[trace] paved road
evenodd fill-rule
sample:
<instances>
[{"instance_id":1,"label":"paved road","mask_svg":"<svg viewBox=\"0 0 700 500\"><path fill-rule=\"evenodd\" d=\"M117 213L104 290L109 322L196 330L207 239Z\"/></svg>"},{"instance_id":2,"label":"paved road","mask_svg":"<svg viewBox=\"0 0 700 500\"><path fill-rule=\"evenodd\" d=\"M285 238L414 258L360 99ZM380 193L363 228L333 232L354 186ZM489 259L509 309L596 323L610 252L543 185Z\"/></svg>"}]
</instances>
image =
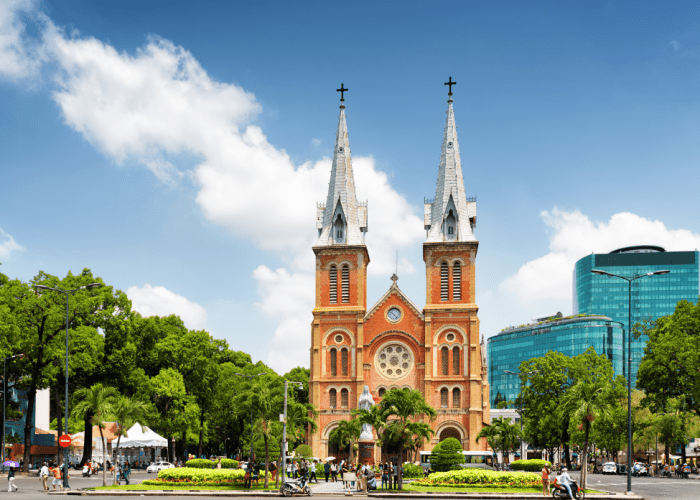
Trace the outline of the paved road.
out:
<instances>
[{"instance_id":1,"label":"paved road","mask_svg":"<svg viewBox=\"0 0 700 500\"><path fill-rule=\"evenodd\" d=\"M649 500L698 500L700 496L700 480L688 479L677 479L646 477L632 478L632 492ZM587 487L607 491L624 493L627 489L627 477L623 475L611 475L589 474ZM571 478L578 479L578 473L573 473Z\"/></svg>"}]
</instances>

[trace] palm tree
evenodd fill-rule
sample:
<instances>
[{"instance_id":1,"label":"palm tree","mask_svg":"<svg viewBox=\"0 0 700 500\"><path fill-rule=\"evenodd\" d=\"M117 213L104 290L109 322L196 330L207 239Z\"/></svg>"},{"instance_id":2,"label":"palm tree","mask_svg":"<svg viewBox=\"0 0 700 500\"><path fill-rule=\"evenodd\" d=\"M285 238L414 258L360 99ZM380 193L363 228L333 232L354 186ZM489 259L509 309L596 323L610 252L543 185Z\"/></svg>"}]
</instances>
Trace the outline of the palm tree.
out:
<instances>
[{"instance_id":1,"label":"palm tree","mask_svg":"<svg viewBox=\"0 0 700 500\"><path fill-rule=\"evenodd\" d=\"M350 462L354 462L354 444L361 434L361 422L357 419L353 419L349 420L342 420L338 422L338 426L329 433L329 440L337 444L341 448L350 447Z\"/></svg>"},{"instance_id":2,"label":"palm tree","mask_svg":"<svg viewBox=\"0 0 700 500\"><path fill-rule=\"evenodd\" d=\"M387 443L386 436L387 420L390 413L379 405L372 405L369 410L359 409L353 411L353 417L358 419L361 424L367 424L371 425L377 434L377 445L379 445L381 449L381 455L383 458L386 454L386 449Z\"/></svg>"},{"instance_id":3,"label":"palm tree","mask_svg":"<svg viewBox=\"0 0 700 500\"><path fill-rule=\"evenodd\" d=\"M485 437L489 446L495 451L501 451L504 463L506 454L509 451L516 448L520 441L521 436L519 427L508 419L501 417L492 421L490 426L484 426L476 437L476 442Z\"/></svg>"},{"instance_id":4,"label":"palm tree","mask_svg":"<svg viewBox=\"0 0 700 500\"><path fill-rule=\"evenodd\" d=\"M131 397L122 396L117 398L112 407L112 414L117 425L116 435L118 436L116 447L113 447L114 458L113 463L117 464L117 454L122 435L126 435L126 431L138 421L145 416L147 407L146 404ZM116 473L113 477L113 484L116 484Z\"/></svg>"},{"instance_id":5,"label":"palm tree","mask_svg":"<svg viewBox=\"0 0 700 500\"><path fill-rule=\"evenodd\" d=\"M380 404L388 419L395 417L390 423L392 437L398 441L400 457L399 462L403 462L403 453L406 440L417 434L424 434L426 423L416 422L419 417L426 416L432 421L437 415L436 410L426 402L421 392L417 390L405 389L391 389L384 396ZM398 463L398 481L399 489L402 489L402 470L401 463Z\"/></svg>"},{"instance_id":6,"label":"palm tree","mask_svg":"<svg viewBox=\"0 0 700 500\"><path fill-rule=\"evenodd\" d=\"M106 486L106 460L104 460L104 453L106 453L106 448L103 430L106 426L105 423L111 416L113 404L119 395L117 389L108 386L104 386L100 383L96 383L89 388L81 388L74 393L74 398L80 401L73 406L71 414L74 418L85 418L86 414L91 413L90 425L99 427L102 445L103 459L103 486ZM86 442L84 446L90 446L90 443Z\"/></svg>"},{"instance_id":7,"label":"palm tree","mask_svg":"<svg viewBox=\"0 0 700 500\"><path fill-rule=\"evenodd\" d=\"M567 393L564 399L564 406L569 414L572 414L574 422L579 421L584 432L584 441L582 453L580 485L582 489L586 488L588 443L591 423L597 416L608 416L611 408L611 400L607 397L609 392L606 384L602 382L596 382L588 383L584 381L580 381L573 386Z\"/></svg>"}]
</instances>

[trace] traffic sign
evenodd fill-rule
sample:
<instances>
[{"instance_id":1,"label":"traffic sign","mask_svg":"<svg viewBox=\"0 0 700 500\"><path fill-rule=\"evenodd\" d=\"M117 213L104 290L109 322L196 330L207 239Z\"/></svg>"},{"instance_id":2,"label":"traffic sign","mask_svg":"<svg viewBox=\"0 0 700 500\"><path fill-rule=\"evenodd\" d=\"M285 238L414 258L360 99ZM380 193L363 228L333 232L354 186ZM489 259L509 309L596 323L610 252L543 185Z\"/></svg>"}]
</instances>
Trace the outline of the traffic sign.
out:
<instances>
[{"instance_id":1,"label":"traffic sign","mask_svg":"<svg viewBox=\"0 0 700 500\"><path fill-rule=\"evenodd\" d=\"M64 448L67 448L71 443L71 439L69 435L63 434L65 435L60 436L59 441L59 445Z\"/></svg>"}]
</instances>

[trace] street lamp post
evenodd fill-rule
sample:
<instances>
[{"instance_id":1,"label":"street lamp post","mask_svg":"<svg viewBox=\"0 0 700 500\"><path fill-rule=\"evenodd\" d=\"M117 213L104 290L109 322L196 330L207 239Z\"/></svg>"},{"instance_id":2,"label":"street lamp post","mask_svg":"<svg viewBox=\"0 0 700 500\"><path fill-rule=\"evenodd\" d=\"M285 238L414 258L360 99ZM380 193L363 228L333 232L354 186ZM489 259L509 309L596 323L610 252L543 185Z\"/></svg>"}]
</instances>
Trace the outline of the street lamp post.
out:
<instances>
[{"instance_id":1,"label":"street lamp post","mask_svg":"<svg viewBox=\"0 0 700 500\"><path fill-rule=\"evenodd\" d=\"M251 435L250 454L249 460L252 461L253 459L253 407L251 401L250 412ZM255 375L250 375L235 373L235 375L247 378L251 380L257 377L262 376L268 374L266 372Z\"/></svg>"},{"instance_id":2,"label":"street lamp post","mask_svg":"<svg viewBox=\"0 0 700 500\"><path fill-rule=\"evenodd\" d=\"M523 417L522 394L522 382L521 380L520 401L520 416L521 438L521 460L526 459L524 448L523 429ZM522 373L529 374L539 373L539 370L530 371L528 372L515 372L508 370L503 370L503 372L512 375L520 376Z\"/></svg>"},{"instance_id":3,"label":"street lamp post","mask_svg":"<svg viewBox=\"0 0 700 500\"><path fill-rule=\"evenodd\" d=\"M288 381L289 380L285 379L284 384L284 402L282 419L283 425L282 448L282 459L281 470L277 473L281 472L282 476L282 481L286 483L286 452L287 442L286 438L287 420L287 403ZM303 389L303 383L299 382L291 382L294 384L298 384L299 389Z\"/></svg>"},{"instance_id":4,"label":"street lamp post","mask_svg":"<svg viewBox=\"0 0 700 500\"><path fill-rule=\"evenodd\" d=\"M65 434L68 434L69 402L69 322L69 299L70 295L77 291L87 289L92 289L103 285L100 283L92 283L72 290L64 290L57 288L53 288L42 285L34 285L34 287L37 291L42 290L48 290L63 293L66 297L66 319L65 362ZM64 464L66 464L64 474L63 487L66 489L70 489L68 482L68 466L66 461L64 458Z\"/></svg>"},{"instance_id":5,"label":"street lamp post","mask_svg":"<svg viewBox=\"0 0 700 500\"><path fill-rule=\"evenodd\" d=\"M632 404L631 399L631 320L632 316L631 303L632 282L636 280L647 276L668 274L670 270L661 270L647 273L631 277L620 276L609 272L597 269L593 269L591 272L598 275L604 275L610 277L615 277L628 281L628 328L627 335L628 339L627 358L628 402L628 424L627 475L627 493L632 494L632 478L631 474L632 462L632 425L631 408Z\"/></svg>"},{"instance_id":6,"label":"street lamp post","mask_svg":"<svg viewBox=\"0 0 700 500\"><path fill-rule=\"evenodd\" d=\"M3 365L3 427L2 450L1 454L3 463L5 460L5 448L6 426L6 411L7 393L6 368L6 364L7 360L11 360L16 358L20 358L24 357L24 353L20 353L15 355L4 358ZM4 473L4 462L2 468Z\"/></svg>"}]
</instances>

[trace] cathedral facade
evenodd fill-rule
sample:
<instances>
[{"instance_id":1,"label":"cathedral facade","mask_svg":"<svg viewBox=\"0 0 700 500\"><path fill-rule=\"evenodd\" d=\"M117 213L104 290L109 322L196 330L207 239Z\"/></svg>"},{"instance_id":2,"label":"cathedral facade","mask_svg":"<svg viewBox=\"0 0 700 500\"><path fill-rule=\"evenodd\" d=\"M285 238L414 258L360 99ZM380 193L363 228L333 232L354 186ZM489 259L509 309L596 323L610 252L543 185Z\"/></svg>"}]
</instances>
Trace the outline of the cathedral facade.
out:
<instances>
[{"instance_id":1,"label":"cathedral facade","mask_svg":"<svg viewBox=\"0 0 700 500\"><path fill-rule=\"evenodd\" d=\"M376 403L391 388L418 389L439 414L431 424L435 434L422 448L427 451L446 437L457 437L465 450L487 450L486 440L474 441L484 424L489 424L489 399L484 344L479 335L478 307L475 303L475 261L478 245L474 232L476 224L476 198L466 198L456 130L452 96L450 91L435 197L425 202L424 219L426 234L423 250L426 273L426 305L421 309L399 289L395 275L387 292L369 308L367 300L367 268L371 260L365 242L368 225L367 203L357 203L345 112L342 98L327 200L317 206L318 242L312 247L316 257L316 284L310 350L310 399L319 411L316 431L309 435L308 443L317 457L338 456L339 450L328 439L340 420L349 420L366 385ZM381 460L377 446L372 452L363 449L362 459Z\"/></svg>"}]
</instances>

